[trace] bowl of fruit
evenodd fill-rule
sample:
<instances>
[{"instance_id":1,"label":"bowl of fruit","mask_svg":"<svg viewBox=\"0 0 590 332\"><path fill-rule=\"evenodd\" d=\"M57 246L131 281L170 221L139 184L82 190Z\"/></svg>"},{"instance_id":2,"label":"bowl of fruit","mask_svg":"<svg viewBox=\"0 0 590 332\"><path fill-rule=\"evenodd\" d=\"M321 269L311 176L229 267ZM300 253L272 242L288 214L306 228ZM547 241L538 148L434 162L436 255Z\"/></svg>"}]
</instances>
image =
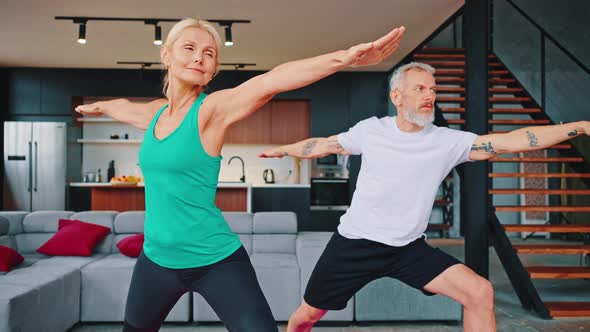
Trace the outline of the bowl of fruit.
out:
<instances>
[{"instance_id":1,"label":"bowl of fruit","mask_svg":"<svg viewBox=\"0 0 590 332\"><path fill-rule=\"evenodd\" d=\"M142 178L137 176L130 175L128 176L124 176L112 177L110 180L110 184L116 186L135 186L139 183L142 182Z\"/></svg>"}]
</instances>

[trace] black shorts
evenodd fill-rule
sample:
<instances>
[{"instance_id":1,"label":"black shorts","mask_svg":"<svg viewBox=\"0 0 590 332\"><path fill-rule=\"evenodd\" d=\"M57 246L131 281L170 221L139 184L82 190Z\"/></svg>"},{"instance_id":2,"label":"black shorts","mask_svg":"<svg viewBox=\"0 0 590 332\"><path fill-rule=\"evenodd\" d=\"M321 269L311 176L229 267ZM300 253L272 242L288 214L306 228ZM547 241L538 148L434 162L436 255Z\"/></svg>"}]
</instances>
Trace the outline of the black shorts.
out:
<instances>
[{"instance_id":1,"label":"black shorts","mask_svg":"<svg viewBox=\"0 0 590 332\"><path fill-rule=\"evenodd\" d=\"M347 303L354 294L371 281L384 277L389 277L397 279L412 287L422 291L426 295L435 295L422 288L452 265L461 264L460 261L437 248L431 248L422 237L402 247L395 247L364 239L348 239L335 232L318 261L312 273L304 295L305 302L316 308L327 310L340 310L345 308Z\"/></svg>"}]
</instances>

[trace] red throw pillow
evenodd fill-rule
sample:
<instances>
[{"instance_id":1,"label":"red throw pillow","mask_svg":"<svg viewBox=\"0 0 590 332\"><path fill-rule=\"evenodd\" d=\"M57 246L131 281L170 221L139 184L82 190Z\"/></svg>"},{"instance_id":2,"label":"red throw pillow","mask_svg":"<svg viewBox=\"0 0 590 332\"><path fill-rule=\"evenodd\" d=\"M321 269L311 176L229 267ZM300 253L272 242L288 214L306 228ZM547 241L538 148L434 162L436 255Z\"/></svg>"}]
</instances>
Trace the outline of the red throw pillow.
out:
<instances>
[{"instance_id":1,"label":"red throw pillow","mask_svg":"<svg viewBox=\"0 0 590 332\"><path fill-rule=\"evenodd\" d=\"M15 266L24 261L24 257L12 248L0 244L0 272L8 272Z\"/></svg>"},{"instance_id":2,"label":"red throw pillow","mask_svg":"<svg viewBox=\"0 0 590 332\"><path fill-rule=\"evenodd\" d=\"M90 256L93 250L110 232L110 228L99 225L76 220L60 219L59 221L58 232L38 249L37 252L43 254L57 256Z\"/></svg>"},{"instance_id":3,"label":"red throw pillow","mask_svg":"<svg viewBox=\"0 0 590 332\"><path fill-rule=\"evenodd\" d=\"M131 257L139 257L143 247L144 239L144 233L140 233L135 235L129 236L123 239L116 244L119 250L123 255Z\"/></svg>"}]
</instances>

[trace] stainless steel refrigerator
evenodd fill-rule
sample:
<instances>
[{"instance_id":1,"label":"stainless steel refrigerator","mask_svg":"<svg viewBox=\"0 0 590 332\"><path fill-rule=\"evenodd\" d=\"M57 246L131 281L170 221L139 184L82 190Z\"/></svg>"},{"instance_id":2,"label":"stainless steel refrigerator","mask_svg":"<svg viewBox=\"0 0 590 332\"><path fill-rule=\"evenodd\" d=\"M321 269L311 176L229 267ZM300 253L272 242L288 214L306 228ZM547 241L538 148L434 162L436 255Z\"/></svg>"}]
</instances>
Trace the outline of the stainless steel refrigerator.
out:
<instances>
[{"instance_id":1,"label":"stainless steel refrigerator","mask_svg":"<svg viewBox=\"0 0 590 332\"><path fill-rule=\"evenodd\" d=\"M67 146L66 123L62 122L4 122L4 159L3 210L37 211L42 210L65 210L66 171L66 152Z\"/></svg>"}]
</instances>

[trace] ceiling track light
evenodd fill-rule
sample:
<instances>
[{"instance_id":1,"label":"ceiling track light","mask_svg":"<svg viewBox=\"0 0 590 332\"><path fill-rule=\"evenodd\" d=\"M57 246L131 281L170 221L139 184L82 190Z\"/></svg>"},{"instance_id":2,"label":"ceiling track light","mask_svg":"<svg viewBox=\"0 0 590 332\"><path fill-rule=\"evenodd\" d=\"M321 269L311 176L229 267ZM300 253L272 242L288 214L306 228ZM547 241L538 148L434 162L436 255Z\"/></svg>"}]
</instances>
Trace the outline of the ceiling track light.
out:
<instances>
[{"instance_id":1,"label":"ceiling track light","mask_svg":"<svg viewBox=\"0 0 590 332\"><path fill-rule=\"evenodd\" d=\"M231 24L230 24L226 26L225 27L225 46L231 46L234 44L232 38Z\"/></svg>"},{"instance_id":2,"label":"ceiling track light","mask_svg":"<svg viewBox=\"0 0 590 332\"><path fill-rule=\"evenodd\" d=\"M98 21L126 21L143 22L146 24L153 24L155 28L155 34L153 43L156 45L163 45L162 37L161 26L157 25L161 22L177 22L183 19L171 18L134 18L112 17L84 17L62 16L55 16L55 20L71 20L76 24L80 24L78 43L85 44L86 42L86 23L91 20ZM208 21L217 24L225 29L225 46L232 46L234 43L232 37L232 33L231 28L233 23L250 23L252 22L249 20L219 19L205 19Z\"/></svg>"},{"instance_id":3,"label":"ceiling track light","mask_svg":"<svg viewBox=\"0 0 590 332\"><path fill-rule=\"evenodd\" d=\"M83 19L79 19L74 21L75 24L79 24L79 32L77 42L80 44L86 44L86 26L87 20Z\"/></svg>"}]
</instances>

